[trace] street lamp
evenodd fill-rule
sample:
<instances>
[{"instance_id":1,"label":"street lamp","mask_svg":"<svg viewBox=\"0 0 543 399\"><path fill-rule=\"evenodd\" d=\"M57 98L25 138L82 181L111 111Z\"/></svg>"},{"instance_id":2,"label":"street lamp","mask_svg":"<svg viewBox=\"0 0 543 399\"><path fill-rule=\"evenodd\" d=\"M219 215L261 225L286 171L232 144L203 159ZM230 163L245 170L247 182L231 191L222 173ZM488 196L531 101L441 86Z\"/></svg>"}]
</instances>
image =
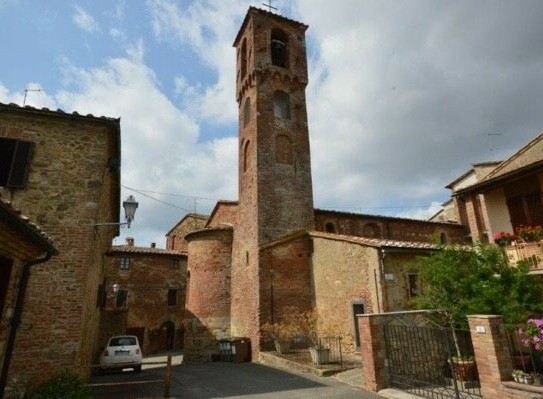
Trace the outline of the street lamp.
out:
<instances>
[{"instance_id":1,"label":"street lamp","mask_svg":"<svg viewBox=\"0 0 543 399\"><path fill-rule=\"evenodd\" d=\"M139 204L132 195L128 195L130 196L123 202L123 206L125 213L125 218L126 222L121 222L117 223L113 222L105 223L98 223L94 224L95 227L112 225L125 226L125 225L130 229L131 222L134 220L135 212Z\"/></svg>"},{"instance_id":2,"label":"street lamp","mask_svg":"<svg viewBox=\"0 0 543 399\"><path fill-rule=\"evenodd\" d=\"M136 208L137 210L138 204L138 203L132 195L128 195L130 196L123 202L123 207L125 211L125 216L127 227L130 228L131 221L134 219Z\"/></svg>"}]
</instances>

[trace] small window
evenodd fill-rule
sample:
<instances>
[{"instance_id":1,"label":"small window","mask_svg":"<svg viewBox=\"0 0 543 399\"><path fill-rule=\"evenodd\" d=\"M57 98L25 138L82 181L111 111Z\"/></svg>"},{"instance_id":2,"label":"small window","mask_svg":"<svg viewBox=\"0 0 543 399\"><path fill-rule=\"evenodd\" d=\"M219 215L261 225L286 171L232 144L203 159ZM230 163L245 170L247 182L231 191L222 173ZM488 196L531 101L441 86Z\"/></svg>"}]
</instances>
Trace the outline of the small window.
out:
<instances>
[{"instance_id":1,"label":"small window","mask_svg":"<svg viewBox=\"0 0 543 399\"><path fill-rule=\"evenodd\" d=\"M418 274L411 273L407 275L408 281L407 280L408 286L408 295L410 299L418 296L419 294L419 278Z\"/></svg>"},{"instance_id":2,"label":"small window","mask_svg":"<svg viewBox=\"0 0 543 399\"><path fill-rule=\"evenodd\" d=\"M25 186L27 179L31 154L34 143L19 140L0 138L0 187L17 188L22 188Z\"/></svg>"},{"instance_id":3,"label":"small window","mask_svg":"<svg viewBox=\"0 0 543 399\"><path fill-rule=\"evenodd\" d=\"M289 96L286 92L282 91L275 91L273 97L274 116L278 118L285 119L291 119L290 104L290 100Z\"/></svg>"},{"instance_id":4,"label":"small window","mask_svg":"<svg viewBox=\"0 0 543 399\"><path fill-rule=\"evenodd\" d=\"M335 225L333 223L329 222L327 224L326 222L325 231L328 232L335 233L336 231Z\"/></svg>"},{"instance_id":5,"label":"small window","mask_svg":"<svg viewBox=\"0 0 543 399\"><path fill-rule=\"evenodd\" d=\"M116 301L116 308L119 309L124 309L127 307L128 295L128 290L122 289L117 292Z\"/></svg>"},{"instance_id":6,"label":"small window","mask_svg":"<svg viewBox=\"0 0 543 399\"><path fill-rule=\"evenodd\" d=\"M120 261L120 269L123 270L128 270L130 267L130 258L121 258Z\"/></svg>"},{"instance_id":7,"label":"small window","mask_svg":"<svg viewBox=\"0 0 543 399\"><path fill-rule=\"evenodd\" d=\"M272 64L279 67L288 68L288 57L289 59L288 50L288 35L281 30L277 29L273 29L271 37L271 56Z\"/></svg>"},{"instance_id":8,"label":"small window","mask_svg":"<svg viewBox=\"0 0 543 399\"><path fill-rule=\"evenodd\" d=\"M251 101L250 97L247 97L244 104L243 113L243 123L245 127L250 121L251 119Z\"/></svg>"},{"instance_id":9,"label":"small window","mask_svg":"<svg viewBox=\"0 0 543 399\"><path fill-rule=\"evenodd\" d=\"M171 259L170 262L170 269L179 269L180 267L180 263L179 259Z\"/></svg>"},{"instance_id":10,"label":"small window","mask_svg":"<svg viewBox=\"0 0 543 399\"><path fill-rule=\"evenodd\" d=\"M443 231L440 235L440 243L442 244L446 244L448 243L448 239L446 234Z\"/></svg>"},{"instance_id":11,"label":"small window","mask_svg":"<svg viewBox=\"0 0 543 399\"><path fill-rule=\"evenodd\" d=\"M243 157L243 170L245 173L248 169L249 165L249 149L250 141L247 141L244 146Z\"/></svg>"},{"instance_id":12,"label":"small window","mask_svg":"<svg viewBox=\"0 0 543 399\"><path fill-rule=\"evenodd\" d=\"M178 289L169 289L168 292L168 296L167 300L168 302L168 306L176 306L177 304Z\"/></svg>"},{"instance_id":13,"label":"small window","mask_svg":"<svg viewBox=\"0 0 543 399\"><path fill-rule=\"evenodd\" d=\"M247 71L247 46L246 39L243 39L241 50L240 71L241 78L242 80L245 76Z\"/></svg>"}]
</instances>

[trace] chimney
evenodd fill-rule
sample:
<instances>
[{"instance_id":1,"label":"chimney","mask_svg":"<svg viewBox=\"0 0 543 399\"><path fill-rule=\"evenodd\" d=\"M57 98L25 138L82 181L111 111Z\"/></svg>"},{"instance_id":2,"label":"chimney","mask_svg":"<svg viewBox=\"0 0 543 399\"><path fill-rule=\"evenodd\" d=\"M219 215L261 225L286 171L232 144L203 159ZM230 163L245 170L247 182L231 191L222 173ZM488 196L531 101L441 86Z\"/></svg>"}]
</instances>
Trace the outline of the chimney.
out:
<instances>
[{"instance_id":1,"label":"chimney","mask_svg":"<svg viewBox=\"0 0 543 399\"><path fill-rule=\"evenodd\" d=\"M151 248L156 248L156 243L152 242L154 243L151 243Z\"/></svg>"},{"instance_id":2,"label":"chimney","mask_svg":"<svg viewBox=\"0 0 543 399\"><path fill-rule=\"evenodd\" d=\"M128 246L133 247L134 245L134 238L130 237L127 237L126 240L126 246Z\"/></svg>"}]
</instances>

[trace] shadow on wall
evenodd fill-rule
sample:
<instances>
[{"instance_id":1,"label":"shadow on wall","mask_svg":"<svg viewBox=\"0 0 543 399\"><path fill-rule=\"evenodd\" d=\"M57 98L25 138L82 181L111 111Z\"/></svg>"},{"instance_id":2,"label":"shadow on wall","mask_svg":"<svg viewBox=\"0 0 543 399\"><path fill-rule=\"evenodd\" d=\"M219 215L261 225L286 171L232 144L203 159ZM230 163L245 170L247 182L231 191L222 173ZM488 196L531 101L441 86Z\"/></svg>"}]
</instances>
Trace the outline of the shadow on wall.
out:
<instances>
[{"instance_id":1,"label":"shadow on wall","mask_svg":"<svg viewBox=\"0 0 543 399\"><path fill-rule=\"evenodd\" d=\"M191 363L210 362L217 359L220 354L219 340L229 338L230 317L211 317L204 319L199 318L186 309L184 323L184 362Z\"/></svg>"}]
</instances>

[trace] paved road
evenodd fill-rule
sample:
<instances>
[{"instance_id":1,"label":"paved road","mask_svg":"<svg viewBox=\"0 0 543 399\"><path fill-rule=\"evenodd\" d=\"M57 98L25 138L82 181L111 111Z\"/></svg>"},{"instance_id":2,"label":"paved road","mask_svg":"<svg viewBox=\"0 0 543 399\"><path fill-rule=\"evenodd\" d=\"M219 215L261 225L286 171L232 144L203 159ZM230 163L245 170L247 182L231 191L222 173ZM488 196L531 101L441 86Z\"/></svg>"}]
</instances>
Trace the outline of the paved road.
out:
<instances>
[{"instance_id":1,"label":"paved road","mask_svg":"<svg viewBox=\"0 0 543 399\"><path fill-rule=\"evenodd\" d=\"M226 398L241 398L245 399L260 398L284 398L303 399L307 398L376 399L382 399L381 396L341 382L331 377L317 377L313 375L289 372L254 363L219 363L185 364L177 365L172 368L172 381L170 393L170 398L197 399ZM160 382L147 384L97 387L93 388L94 397L102 399L147 398L158 398L163 397L163 386ZM140 373L127 372L93 377L91 382L96 383L129 381L131 380L146 381L162 379L165 373L164 367L144 370Z\"/></svg>"}]
</instances>

